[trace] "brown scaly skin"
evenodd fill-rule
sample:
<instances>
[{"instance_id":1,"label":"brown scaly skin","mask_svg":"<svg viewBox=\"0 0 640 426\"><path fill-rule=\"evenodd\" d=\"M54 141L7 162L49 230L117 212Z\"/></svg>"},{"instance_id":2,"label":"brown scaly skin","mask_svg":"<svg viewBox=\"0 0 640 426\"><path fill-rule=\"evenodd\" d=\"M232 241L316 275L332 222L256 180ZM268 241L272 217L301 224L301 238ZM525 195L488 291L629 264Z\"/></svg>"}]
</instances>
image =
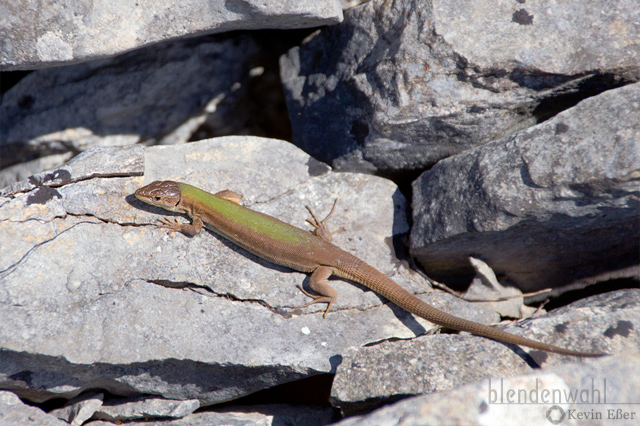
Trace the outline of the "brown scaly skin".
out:
<instances>
[{"instance_id":1,"label":"brown scaly skin","mask_svg":"<svg viewBox=\"0 0 640 426\"><path fill-rule=\"evenodd\" d=\"M285 223L273 217L245 208L239 204L241 196L230 191L222 191L214 195L189 185L170 181L157 181L136 190L135 195L141 201L172 211L186 214L192 219L192 224L181 224L166 219L162 220L163 226L193 236L201 232L204 224L217 233L258 256L276 264L288 267L301 272L310 273L310 287L317 294L313 295L299 288L314 300L302 306L318 303L328 303L325 316L338 294L326 281L332 274L364 285L409 312L441 326L482 336L499 341L565 355L584 357L599 357L607 354L574 351L539 342L505 332L496 328L460 318L441 311L427 304L366 263L331 243L331 234L324 224L334 210L321 222L311 213L314 220L307 220L315 227L314 231L310 232Z\"/></svg>"}]
</instances>

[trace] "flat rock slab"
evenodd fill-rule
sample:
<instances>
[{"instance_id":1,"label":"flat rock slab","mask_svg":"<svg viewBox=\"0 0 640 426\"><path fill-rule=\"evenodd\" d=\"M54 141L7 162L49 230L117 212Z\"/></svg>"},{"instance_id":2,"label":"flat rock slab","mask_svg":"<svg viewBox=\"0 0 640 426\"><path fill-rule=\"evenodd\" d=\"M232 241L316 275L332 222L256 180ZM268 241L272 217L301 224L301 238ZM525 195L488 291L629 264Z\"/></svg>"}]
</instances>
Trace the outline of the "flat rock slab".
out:
<instances>
[{"instance_id":1,"label":"flat rock slab","mask_svg":"<svg viewBox=\"0 0 640 426\"><path fill-rule=\"evenodd\" d=\"M121 401L111 401L98 408L92 418L114 421L135 420L154 418L182 418L187 416L200 407L199 400L172 400L161 398L138 397L133 399Z\"/></svg>"},{"instance_id":2,"label":"flat rock slab","mask_svg":"<svg viewBox=\"0 0 640 426\"><path fill-rule=\"evenodd\" d=\"M524 292L569 285L575 281L637 265L640 258L640 205L638 199L640 188L640 85L636 83L592 97L540 124L470 151L445 159L423 174L413 184L414 225L411 232L411 252L434 279L453 281L474 275L467 256L479 256L498 274L503 274Z\"/></svg>"},{"instance_id":3,"label":"flat rock slab","mask_svg":"<svg viewBox=\"0 0 640 426\"><path fill-rule=\"evenodd\" d=\"M53 194L54 188L75 182L97 177L109 177L142 175L144 171L144 156L143 147L136 145L121 147L105 147L101 146L93 147L78 155L68 162L51 172L45 172L32 175L26 180L14 183L0 190L0 197L8 197L17 193L35 191L31 195L38 194L35 198L48 196L44 194Z\"/></svg>"},{"instance_id":4,"label":"flat rock slab","mask_svg":"<svg viewBox=\"0 0 640 426\"><path fill-rule=\"evenodd\" d=\"M156 421L152 420L136 422L135 425L148 426L251 426L255 425L264 426L294 425L299 426L324 426L335 420L334 410L330 408L316 407L277 405L264 406L236 407L227 410L199 412L180 419L165 419ZM114 423L103 421L92 421L90 426L112 426Z\"/></svg>"},{"instance_id":5,"label":"flat rock slab","mask_svg":"<svg viewBox=\"0 0 640 426\"><path fill-rule=\"evenodd\" d=\"M573 424L617 424L629 426L638 424L637 397L640 393L640 381L637 372L640 367L640 357L635 349L614 357L593 360L579 364L569 364L551 367L533 373L506 378L492 378L451 391L407 399L364 416L346 419L336 424L340 426L363 426L389 424L412 426L436 424L451 424L507 426L517 424L537 425L559 424L575 419Z\"/></svg>"},{"instance_id":6,"label":"flat rock slab","mask_svg":"<svg viewBox=\"0 0 640 426\"><path fill-rule=\"evenodd\" d=\"M436 32L451 45L456 52L478 66L485 68L495 67L497 63L516 62L521 66L552 74L575 74L595 68L623 68L640 62L640 29L634 21L639 16L633 0L619 1L605 12L601 9L608 3L599 1L584 2L576 0L558 2L538 1L497 2L487 3L481 0L464 0L452 3L442 0L434 0L433 5Z\"/></svg>"},{"instance_id":7,"label":"flat rock slab","mask_svg":"<svg viewBox=\"0 0 640 426\"><path fill-rule=\"evenodd\" d=\"M342 9L339 0L303 1L271 1L267 2L251 0L235 1L217 0L176 2L169 0L138 1L76 0L65 2L45 2L10 0L3 3L3 15L0 19L0 34L3 40L0 46L0 70L33 69L80 62L111 56L153 43L183 37L234 30L271 28L286 29L312 27L339 23L342 19Z\"/></svg>"},{"instance_id":8,"label":"flat rock slab","mask_svg":"<svg viewBox=\"0 0 640 426\"><path fill-rule=\"evenodd\" d=\"M510 377L535 371L536 368L546 368L571 363L591 363L593 359L582 359L526 349L528 355L513 346L469 335L431 335L408 341L386 342L368 347L352 348L343 354L343 363L339 366L332 388L332 402L346 414L359 414L408 395L431 394L447 391L493 377ZM640 335L637 330L640 319L640 289L630 289L611 292L583 299L544 315L529 319L518 326L505 328L508 332L559 346L587 352L594 351L613 354L633 352L640 348ZM603 377L615 377L619 373L602 369Z\"/></svg>"},{"instance_id":9,"label":"flat rock slab","mask_svg":"<svg viewBox=\"0 0 640 426\"><path fill-rule=\"evenodd\" d=\"M33 195L43 187L0 200L0 343L0 385L36 402L56 397L72 398L89 386L119 395L151 394L174 399L197 399L204 405L233 399L261 389L318 373L335 371L346 348L393 338L409 338L423 333L433 325L386 304L375 293L341 280L331 281L340 296L326 319L322 318L323 305L293 311L282 306L303 304L309 300L295 286L307 283L307 276L267 263L207 231L194 238L155 227L157 220L172 214L139 202L132 194L136 189L158 179L185 181L214 193L225 188L244 194L244 204L305 229L306 204L323 217L337 197L338 204L329 226L344 229L334 235L334 243L373 265L401 285L443 310L483 323L497 322L497 315L443 294L429 293L428 284L396 259L396 241L408 232L405 200L390 181L366 175L337 174L287 142L249 137L227 137L184 145L152 147L144 149L144 177L100 177L49 188L39 197Z\"/></svg>"}]
</instances>

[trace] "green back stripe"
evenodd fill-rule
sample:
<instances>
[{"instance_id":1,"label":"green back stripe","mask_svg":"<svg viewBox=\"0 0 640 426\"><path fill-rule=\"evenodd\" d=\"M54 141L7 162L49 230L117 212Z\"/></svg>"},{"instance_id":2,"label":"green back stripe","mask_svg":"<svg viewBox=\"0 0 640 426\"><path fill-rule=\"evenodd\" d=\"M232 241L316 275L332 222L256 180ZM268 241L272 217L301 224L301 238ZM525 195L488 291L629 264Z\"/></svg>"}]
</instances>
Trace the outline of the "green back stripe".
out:
<instances>
[{"instance_id":1,"label":"green back stripe","mask_svg":"<svg viewBox=\"0 0 640 426\"><path fill-rule=\"evenodd\" d=\"M187 184L180 183L179 185L182 196L190 198L217 212L230 221L234 222L239 226L243 226L251 229L258 233L273 239L287 244L296 245L308 244L313 238L311 233L249 209L229 201Z\"/></svg>"}]
</instances>

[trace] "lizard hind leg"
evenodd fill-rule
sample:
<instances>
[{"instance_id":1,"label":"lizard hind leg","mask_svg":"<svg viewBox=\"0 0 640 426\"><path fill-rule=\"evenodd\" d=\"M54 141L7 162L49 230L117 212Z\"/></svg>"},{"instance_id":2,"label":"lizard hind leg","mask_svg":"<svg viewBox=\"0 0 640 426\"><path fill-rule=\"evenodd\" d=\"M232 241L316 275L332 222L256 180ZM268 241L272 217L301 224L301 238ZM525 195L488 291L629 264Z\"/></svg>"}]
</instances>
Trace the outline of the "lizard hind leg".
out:
<instances>
[{"instance_id":1,"label":"lizard hind leg","mask_svg":"<svg viewBox=\"0 0 640 426\"><path fill-rule=\"evenodd\" d=\"M303 308L318 303L327 303L328 305L322 317L326 317L326 315L337 298L337 293L334 288L329 285L326 281L333 273L333 268L326 266L320 266L311 273L309 286L317 294L312 294L303 289L301 285L297 287L307 296L314 299L305 304L297 306L284 306L287 308Z\"/></svg>"}]
</instances>

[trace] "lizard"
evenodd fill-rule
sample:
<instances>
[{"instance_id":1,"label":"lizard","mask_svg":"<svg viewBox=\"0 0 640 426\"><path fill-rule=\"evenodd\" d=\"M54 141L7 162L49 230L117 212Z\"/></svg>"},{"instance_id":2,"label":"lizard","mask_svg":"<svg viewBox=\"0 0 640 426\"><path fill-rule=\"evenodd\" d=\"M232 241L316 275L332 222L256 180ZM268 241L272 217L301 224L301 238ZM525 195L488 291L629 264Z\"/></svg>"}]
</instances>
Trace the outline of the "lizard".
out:
<instances>
[{"instance_id":1,"label":"lizard","mask_svg":"<svg viewBox=\"0 0 640 426\"><path fill-rule=\"evenodd\" d=\"M326 315L337 298L337 291L327 283L327 279L333 275L364 285L406 311L443 327L466 332L502 342L565 355L581 357L597 357L607 355L606 353L574 351L515 335L493 327L454 316L429 305L376 269L353 255L332 244L332 234L325 225L335 208L336 202L326 219L319 221L307 205L313 219L306 220L314 227L312 231L301 229L273 217L242 206L240 194L227 190L213 194L187 184L167 180L153 182L136 190L134 194L136 198L148 204L186 215L191 219L191 223L182 223L164 218L160 219L160 226L193 237L200 233L204 226L257 256L270 262L304 273L311 274L309 284L313 294L298 286L301 291L312 300L302 306L287 306L287 308L301 308L317 303L327 303Z\"/></svg>"}]
</instances>

